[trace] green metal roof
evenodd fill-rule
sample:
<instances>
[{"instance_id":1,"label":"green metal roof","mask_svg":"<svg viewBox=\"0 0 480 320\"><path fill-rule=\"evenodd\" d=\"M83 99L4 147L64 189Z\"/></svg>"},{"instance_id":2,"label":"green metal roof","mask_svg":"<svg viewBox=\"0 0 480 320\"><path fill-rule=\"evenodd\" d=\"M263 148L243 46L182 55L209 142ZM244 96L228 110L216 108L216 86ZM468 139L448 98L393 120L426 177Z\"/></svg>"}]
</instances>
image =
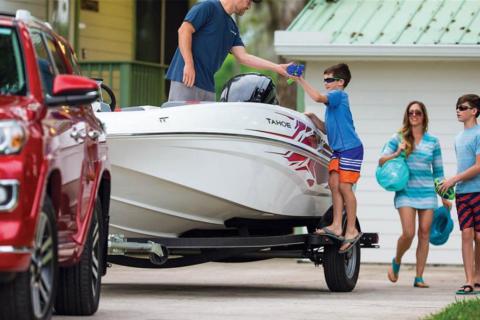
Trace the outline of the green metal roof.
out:
<instances>
[{"instance_id":1,"label":"green metal roof","mask_svg":"<svg viewBox=\"0 0 480 320\"><path fill-rule=\"evenodd\" d=\"M314 32L320 32L327 35L331 44L391 44L410 45L414 44L425 45L437 44L442 45L472 45L480 44L480 0L474 0L335 0L311 0L288 28L287 31Z\"/></svg>"}]
</instances>

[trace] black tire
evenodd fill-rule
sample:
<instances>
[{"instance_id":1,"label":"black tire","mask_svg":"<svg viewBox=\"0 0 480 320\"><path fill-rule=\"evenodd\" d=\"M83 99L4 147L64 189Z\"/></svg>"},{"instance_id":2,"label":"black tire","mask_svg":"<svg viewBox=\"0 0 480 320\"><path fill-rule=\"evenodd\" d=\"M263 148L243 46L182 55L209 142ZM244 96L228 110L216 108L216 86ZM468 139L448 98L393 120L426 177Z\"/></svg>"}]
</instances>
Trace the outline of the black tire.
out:
<instances>
[{"instance_id":1,"label":"black tire","mask_svg":"<svg viewBox=\"0 0 480 320\"><path fill-rule=\"evenodd\" d=\"M308 233L313 233L318 229L320 229L331 224L333 220L333 206L331 206L324 214L321 218L320 218L314 223L307 225L307 229Z\"/></svg>"},{"instance_id":2,"label":"black tire","mask_svg":"<svg viewBox=\"0 0 480 320\"><path fill-rule=\"evenodd\" d=\"M51 318L56 289L58 270L57 232L55 216L55 212L50 199L46 196L37 224L35 235L33 252L30 265L29 270L16 274L13 280L0 285L0 319L33 320L42 320Z\"/></svg>"},{"instance_id":3,"label":"black tire","mask_svg":"<svg viewBox=\"0 0 480 320\"><path fill-rule=\"evenodd\" d=\"M325 246L323 266L325 278L329 289L334 292L350 292L355 288L358 278L360 270L360 246L357 241L354 248L348 252L343 254L338 253L339 248L333 245Z\"/></svg>"},{"instance_id":4,"label":"black tire","mask_svg":"<svg viewBox=\"0 0 480 320\"><path fill-rule=\"evenodd\" d=\"M361 256L360 245L358 241L354 248L343 254L338 253L340 247L336 245L331 245L325 246L323 264L325 280L329 289L334 292L350 292L355 288L358 278L360 270ZM342 218L343 234L344 236L345 234L347 219L345 211ZM357 230L361 231L360 225L357 218L356 223ZM333 212L331 212L331 221L326 221L330 224L333 219Z\"/></svg>"},{"instance_id":5,"label":"black tire","mask_svg":"<svg viewBox=\"0 0 480 320\"><path fill-rule=\"evenodd\" d=\"M101 287L101 276L103 268L103 260L105 240L104 227L102 221L101 203L97 198L86 242L80 260L76 265L65 268L60 268L59 273L59 283L55 307L56 313L64 315L92 315L98 310Z\"/></svg>"}]
</instances>

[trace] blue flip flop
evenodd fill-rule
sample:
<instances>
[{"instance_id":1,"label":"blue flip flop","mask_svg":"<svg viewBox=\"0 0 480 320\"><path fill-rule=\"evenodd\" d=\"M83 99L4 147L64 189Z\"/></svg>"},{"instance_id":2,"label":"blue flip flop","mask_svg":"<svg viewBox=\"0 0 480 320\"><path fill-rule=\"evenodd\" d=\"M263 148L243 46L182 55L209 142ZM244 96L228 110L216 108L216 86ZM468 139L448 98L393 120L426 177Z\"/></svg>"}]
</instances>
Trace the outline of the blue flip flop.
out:
<instances>
[{"instance_id":1,"label":"blue flip flop","mask_svg":"<svg viewBox=\"0 0 480 320\"><path fill-rule=\"evenodd\" d=\"M424 282L423 277L415 277L413 286L417 288L429 288L429 285L428 285Z\"/></svg>"},{"instance_id":2,"label":"blue flip flop","mask_svg":"<svg viewBox=\"0 0 480 320\"><path fill-rule=\"evenodd\" d=\"M463 285L460 289L456 291L456 294L459 295L472 295L476 294L476 293L473 286L469 285Z\"/></svg>"},{"instance_id":3,"label":"blue flip flop","mask_svg":"<svg viewBox=\"0 0 480 320\"><path fill-rule=\"evenodd\" d=\"M391 273L389 268L388 274L388 278L390 281L395 283L398 279L400 268L400 263L396 263L395 258L392 259L391 267L391 271L392 271Z\"/></svg>"},{"instance_id":4,"label":"blue flip flop","mask_svg":"<svg viewBox=\"0 0 480 320\"><path fill-rule=\"evenodd\" d=\"M336 234L331 230L327 227L323 227L322 229L319 229L324 232L322 233L315 232L314 234L319 235L324 235L329 237L343 242L345 239L344 237L340 235L340 236Z\"/></svg>"},{"instance_id":5,"label":"blue flip flop","mask_svg":"<svg viewBox=\"0 0 480 320\"><path fill-rule=\"evenodd\" d=\"M363 234L364 233L360 232L354 238L350 239L345 239L343 242L343 244L347 243L349 244L345 249L341 250L338 251L339 254L343 254L351 250L355 245L361 238Z\"/></svg>"}]
</instances>

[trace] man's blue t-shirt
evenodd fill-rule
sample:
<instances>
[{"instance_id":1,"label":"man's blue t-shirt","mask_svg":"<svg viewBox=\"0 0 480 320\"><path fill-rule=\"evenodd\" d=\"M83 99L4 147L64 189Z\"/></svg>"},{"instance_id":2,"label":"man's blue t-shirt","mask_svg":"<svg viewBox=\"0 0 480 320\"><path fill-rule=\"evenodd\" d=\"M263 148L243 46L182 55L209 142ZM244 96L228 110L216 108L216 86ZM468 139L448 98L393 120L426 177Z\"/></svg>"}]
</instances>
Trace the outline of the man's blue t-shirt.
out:
<instances>
[{"instance_id":1,"label":"man's blue t-shirt","mask_svg":"<svg viewBox=\"0 0 480 320\"><path fill-rule=\"evenodd\" d=\"M328 101L325 113L325 123L329 145L335 151L344 151L358 147L362 144L355 130L349 104L348 94L342 90L332 90L326 94Z\"/></svg>"},{"instance_id":2,"label":"man's blue t-shirt","mask_svg":"<svg viewBox=\"0 0 480 320\"><path fill-rule=\"evenodd\" d=\"M476 163L476 158L480 153L480 125L476 125L475 127L469 128L458 134L455 139L455 148L457 159L457 174L465 171ZM460 194L465 193L480 192L480 174L471 179L457 183L456 188L456 193Z\"/></svg>"},{"instance_id":3,"label":"man's blue t-shirt","mask_svg":"<svg viewBox=\"0 0 480 320\"><path fill-rule=\"evenodd\" d=\"M214 75L221 66L233 46L244 46L239 34L238 28L234 20L227 14L218 0L207 0L194 5L187 14L184 20L190 22L193 26L195 30L192 36L192 51L196 76L194 85L199 88L215 93ZM185 63L178 47L167 72L167 79L174 81L183 82L183 71Z\"/></svg>"}]
</instances>

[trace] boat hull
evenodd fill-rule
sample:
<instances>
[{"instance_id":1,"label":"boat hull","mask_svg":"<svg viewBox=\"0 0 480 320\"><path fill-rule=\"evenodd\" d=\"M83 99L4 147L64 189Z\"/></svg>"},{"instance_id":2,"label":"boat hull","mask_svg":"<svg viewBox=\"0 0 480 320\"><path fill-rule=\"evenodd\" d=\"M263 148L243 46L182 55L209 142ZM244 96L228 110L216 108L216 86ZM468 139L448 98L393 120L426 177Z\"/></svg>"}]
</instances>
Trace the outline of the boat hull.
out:
<instances>
[{"instance_id":1,"label":"boat hull","mask_svg":"<svg viewBox=\"0 0 480 320\"><path fill-rule=\"evenodd\" d=\"M113 175L111 202L111 231L133 237L176 237L193 230L213 230L226 229L226 222L235 219L268 220L273 224L278 220L313 218L320 217L331 207L331 194L327 187L328 171L328 153L287 137L293 134L284 130L269 131L254 124L282 108L262 105L260 112L251 106L249 110L236 110L235 106L231 106L228 118L235 117L235 110L251 118L242 125L248 130L213 128L200 121L187 127L173 130L158 122L155 127L146 120L143 130L129 129L127 122L131 122L133 116L150 120L176 116L171 110L182 108L182 112L194 113L200 111L189 106L160 110L103 114L99 117L106 123ZM298 121L305 123L305 132L309 127L310 137L314 132L308 119L297 113L282 111L290 117L289 127L295 132ZM209 107L197 106L204 109L203 115L215 111L216 106ZM178 122L183 118L177 115Z\"/></svg>"}]
</instances>

